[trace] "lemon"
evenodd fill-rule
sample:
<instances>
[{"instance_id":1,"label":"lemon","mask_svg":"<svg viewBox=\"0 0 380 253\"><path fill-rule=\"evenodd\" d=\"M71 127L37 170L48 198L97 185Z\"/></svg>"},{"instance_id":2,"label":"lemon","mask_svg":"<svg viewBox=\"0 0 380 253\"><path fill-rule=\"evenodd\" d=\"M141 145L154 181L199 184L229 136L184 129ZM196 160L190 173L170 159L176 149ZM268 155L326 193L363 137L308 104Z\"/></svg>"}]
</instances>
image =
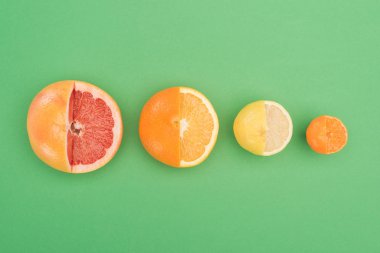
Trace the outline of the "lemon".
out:
<instances>
[{"instance_id":1,"label":"lemon","mask_svg":"<svg viewBox=\"0 0 380 253\"><path fill-rule=\"evenodd\" d=\"M263 100L251 103L245 106L238 114L234 121L233 130L237 141L241 147L256 155L265 156L273 155L282 151L287 146L291 139L293 130L293 126L291 118L289 114L285 108L276 102Z\"/></svg>"}]
</instances>

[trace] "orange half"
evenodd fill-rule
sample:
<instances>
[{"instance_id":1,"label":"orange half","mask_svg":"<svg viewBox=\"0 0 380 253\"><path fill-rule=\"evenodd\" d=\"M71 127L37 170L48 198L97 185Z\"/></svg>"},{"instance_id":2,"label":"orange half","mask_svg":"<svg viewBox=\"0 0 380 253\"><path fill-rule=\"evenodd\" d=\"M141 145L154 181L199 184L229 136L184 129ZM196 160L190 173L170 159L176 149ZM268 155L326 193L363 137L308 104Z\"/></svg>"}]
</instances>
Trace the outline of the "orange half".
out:
<instances>
[{"instance_id":1,"label":"orange half","mask_svg":"<svg viewBox=\"0 0 380 253\"><path fill-rule=\"evenodd\" d=\"M216 142L219 126L217 115L212 105L204 95L194 89L185 87L173 87L161 91L157 93L145 104L141 113L139 131L141 141L145 149L156 159L168 165L175 167L191 167L201 163L208 157Z\"/></svg>"}]
</instances>

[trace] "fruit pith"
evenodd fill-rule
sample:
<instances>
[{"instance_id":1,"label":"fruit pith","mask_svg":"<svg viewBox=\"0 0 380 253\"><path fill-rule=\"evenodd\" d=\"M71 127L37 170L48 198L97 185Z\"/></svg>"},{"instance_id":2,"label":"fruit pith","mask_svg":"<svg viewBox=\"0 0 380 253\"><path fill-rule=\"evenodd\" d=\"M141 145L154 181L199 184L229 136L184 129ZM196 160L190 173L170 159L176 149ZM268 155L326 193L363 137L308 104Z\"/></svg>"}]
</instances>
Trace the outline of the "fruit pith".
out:
<instances>
[{"instance_id":1,"label":"fruit pith","mask_svg":"<svg viewBox=\"0 0 380 253\"><path fill-rule=\"evenodd\" d=\"M109 161L115 154L120 144L122 133L122 125L120 112L118 106L108 94L95 86L84 82L74 81L61 81L48 86L41 91L34 99L30 107L28 115L27 125L30 142L33 149L39 158L52 167L65 172L80 173L91 171L99 168Z\"/></svg>"}]
</instances>

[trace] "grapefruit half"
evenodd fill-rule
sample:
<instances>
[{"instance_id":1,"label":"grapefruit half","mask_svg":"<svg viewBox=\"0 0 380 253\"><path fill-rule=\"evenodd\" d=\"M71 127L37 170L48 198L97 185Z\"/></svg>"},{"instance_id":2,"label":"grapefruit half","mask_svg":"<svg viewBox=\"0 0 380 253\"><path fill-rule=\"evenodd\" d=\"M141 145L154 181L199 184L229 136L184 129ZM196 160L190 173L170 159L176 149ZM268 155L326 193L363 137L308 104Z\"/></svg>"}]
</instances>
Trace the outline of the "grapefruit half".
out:
<instances>
[{"instance_id":1,"label":"grapefruit half","mask_svg":"<svg viewBox=\"0 0 380 253\"><path fill-rule=\"evenodd\" d=\"M121 115L119 108L113 98L104 91L92 84L80 81L70 80L53 83L46 87L36 95L30 106L27 118L27 130L32 148L36 154L43 162L56 169L64 172L73 173L83 173L92 171L101 167L110 161L118 150L121 142L123 129Z\"/></svg>"},{"instance_id":2,"label":"grapefruit half","mask_svg":"<svg viewBox=\"0 0 380 253\"><path fill-rule=\"evenodd\" d=\"M336 153L343 149L346 145L348 140L348 133L346 127L341 120L336 117L326 115L322 115L312 120L307 129L306 134L306 138L308 143L312 150L318 153L327 155Z\"/></svg>"}]
</instances>

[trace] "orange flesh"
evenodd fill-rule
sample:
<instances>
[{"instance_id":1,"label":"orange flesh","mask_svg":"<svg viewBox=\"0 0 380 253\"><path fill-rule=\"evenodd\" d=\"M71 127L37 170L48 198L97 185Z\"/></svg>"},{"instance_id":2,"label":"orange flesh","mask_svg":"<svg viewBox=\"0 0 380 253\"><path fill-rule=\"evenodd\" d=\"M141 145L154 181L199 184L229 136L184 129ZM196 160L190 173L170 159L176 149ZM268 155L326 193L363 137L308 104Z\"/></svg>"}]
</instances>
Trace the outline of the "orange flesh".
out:
<instances>
[{"instance_id":1,"label":"orange flesh","mask_svg":"<svg viewBox=\"0 0 380 253\"><path fill-rule=\"evenodd\" d=\"M186 121L187 126L180 141L181 143L180 154L181 160L188 162L193 161L200 157L205 151L205 146L211 141L212 132L214 128L214 124L212 116L204 104L201 99L194 95L189 93L182 94L181 92L180 96L181 104L180 111L181 115L180 118Z\"/></svg>"},{"instance_id":2,"label":"orange flesh","mask_svg":"<svg viewBox=\"0 0 380 253\"><path fill-rule=\"evenodd\" d=\"M347 130L343 123L338 119L334 117L328 116L320 116L312 121L309 126L306 133L307 141L309 145L315 152L323 154L330 154L335 153L339 151L346 145L348 137Z\"/></svg>"},{"instance_id":3,"label":"orange flesh","mask_svg":"<svg viewBox=\"0 0 380 253\"><path fill-rule=\"evenodd\" d=\"M67 155L71 166L81 164L86 165L91 164L104 157L107 149L111 147L113 140L113 133L114 121L111 110L103 100L99 98L95 99L91 93L87 92L83 92L74 89L71 94L69 110L69 123L70 127L67 133Z\"/></svg>"},{"instance_id":4,"label":"orange flesh","mask_svg":"<svg viewBox=\"0 0 380 253\"><path fill-rule=\"evenodd\" d=\"M164 163L178 168L180 164L180 125L180 91L179 87L174 87L156 93L145 105L141 113L139 131L141 140L144 147L154 158Z\"/></svg>"}]
</instances>

